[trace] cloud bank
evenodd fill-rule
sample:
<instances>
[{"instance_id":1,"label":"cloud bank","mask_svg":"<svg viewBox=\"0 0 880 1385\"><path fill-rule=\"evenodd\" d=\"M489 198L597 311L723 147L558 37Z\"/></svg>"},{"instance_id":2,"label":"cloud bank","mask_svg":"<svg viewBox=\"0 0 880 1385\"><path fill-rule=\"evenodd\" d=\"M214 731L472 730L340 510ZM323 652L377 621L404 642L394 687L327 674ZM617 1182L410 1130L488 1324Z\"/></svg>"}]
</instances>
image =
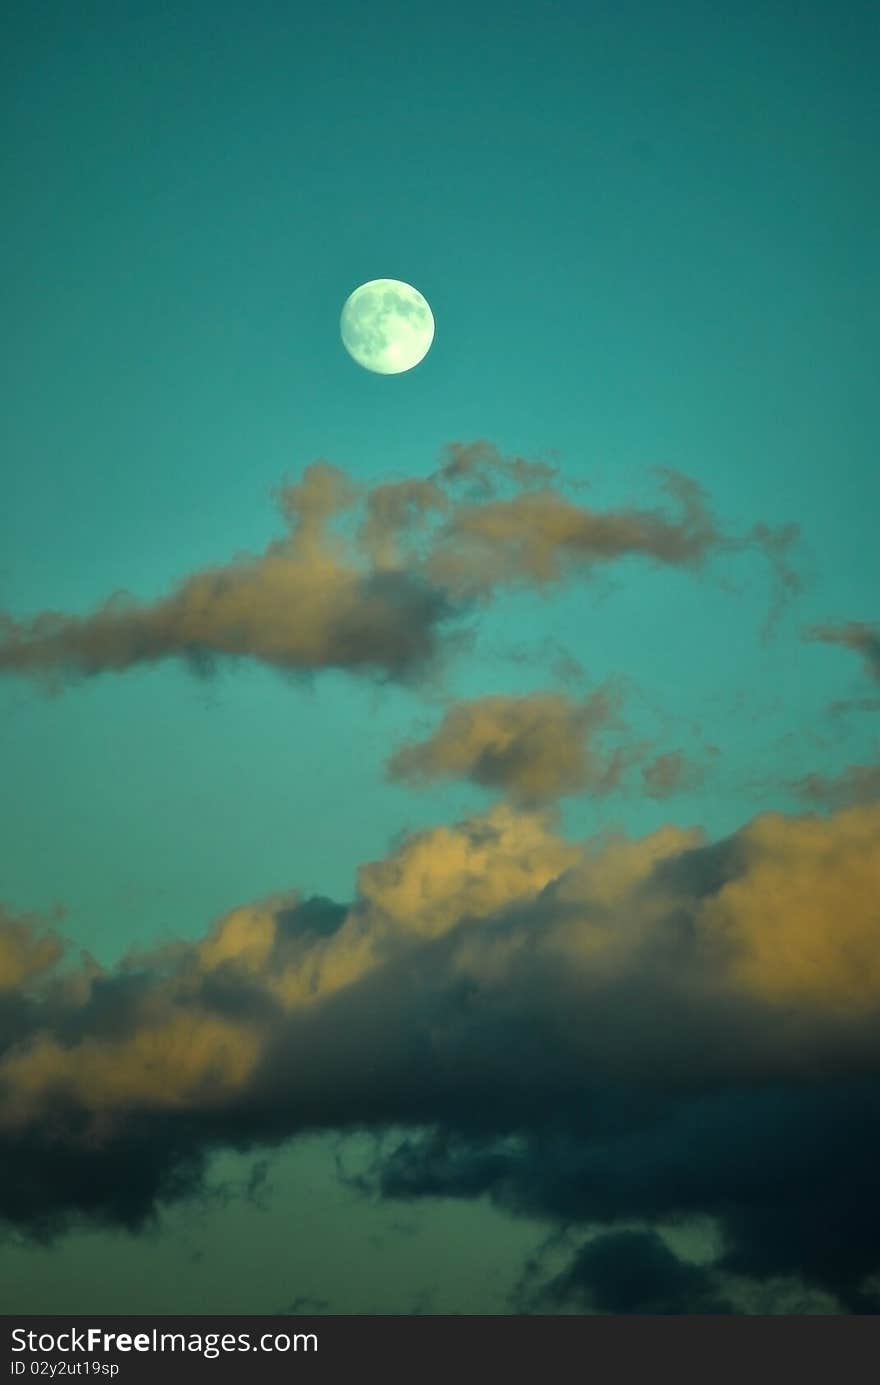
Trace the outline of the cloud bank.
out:
<instances>
[{"instance_id":1,"label":"cloud bank","mask_svg":"<svg viewBox=\"0 0 880 1385\"><path fill-rule=\"evenodd\" d=\"M501 804L484 815L410 836L385 858L362 867L353 904L285 896L233 910L202 939L131 957L112 970L66 956L53 932L4 916L0 929L0 1211L10 1223L43 1237L85 1219L137 1228L161 1205L198 1189L212 1150L271 1146L304 1131L396 1131L379 1156L369 1182L380 1197L488 1196L512 1211L616 1235L632 1223L711 1218L721 1245L711 1276L792 1277L856 1312L878 1303L869 1279L880 1267L875 1170L880 1147L880 913L880 806L853 807L829 817L763 815L719 842L671 826L638 841L616 835L575 843L562 838L549 815ZM622 1302L628 1292L606 1268L622 1248L614 1240L578 1257L548 1295ZM720 1302L720 1282L677 1273L650 1237L636 1246L645 1282L657 1285L670 1270L677 1301Z\"/></svg>"}]
</instances>

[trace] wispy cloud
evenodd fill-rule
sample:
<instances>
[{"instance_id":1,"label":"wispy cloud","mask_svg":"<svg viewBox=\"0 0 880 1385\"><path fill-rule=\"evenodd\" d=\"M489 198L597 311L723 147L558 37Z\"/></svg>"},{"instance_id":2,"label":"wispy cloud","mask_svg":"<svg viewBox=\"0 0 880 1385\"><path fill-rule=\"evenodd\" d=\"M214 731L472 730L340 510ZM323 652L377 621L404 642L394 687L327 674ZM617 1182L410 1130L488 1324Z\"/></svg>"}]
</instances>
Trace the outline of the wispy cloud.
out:
<instances>
[{"instance_id":1,"label":"wispy cloud","mask_svg":"<svg viewBox=\"0 0 880 1385\"><path fill-rule=\"evenodd\" d=\"M31 675L52 681L128 670L175 657L204 672L217 661L251 659L285 671L304 673L329 669L402 680L425 674L444 647L453 620L505 590L587 579L598 566L633 559L698 571L716 554L761 549L777 572L792 534L758 525L741 539L722 532L696 482L669 471L661 477L667 508L596 510L577 503L560 489L554 469L542 463L502 457L489 443L452 446L443 465L428 479L410 478L362 491L339 469L320 461L308 467L300 484L284 487L277 498L289 532L259 553L186 576L167 596L145 603L119 592L89 616L47 611L27 621L0 616L0 673Z\"/></svg>"},{"instance_id":2,"label":"wispy cloud","mask_svg":"<svg viewBox=\"0 0 880 1385\"><path fill-rule=\"evenodd\" d=\"M813 627L806 632L806 639L850 649L860 656L868 675L876 682L880 683L880 628L863 622L852 621L847 623L821 625Z\"/></svg>"},{"instance_id":3,"label":"wispy cloud","mask_svg":"<svg viewBox=\"0 0 880 1385\"><path fill-rule=\"evenodd\" d=\"M826 775L812 772L792 784L792 791L802 799L837 809L855 804L865 804L880 800L880 764L855 765L847 767L838 774Z\"/></svg>"}]
</instances>

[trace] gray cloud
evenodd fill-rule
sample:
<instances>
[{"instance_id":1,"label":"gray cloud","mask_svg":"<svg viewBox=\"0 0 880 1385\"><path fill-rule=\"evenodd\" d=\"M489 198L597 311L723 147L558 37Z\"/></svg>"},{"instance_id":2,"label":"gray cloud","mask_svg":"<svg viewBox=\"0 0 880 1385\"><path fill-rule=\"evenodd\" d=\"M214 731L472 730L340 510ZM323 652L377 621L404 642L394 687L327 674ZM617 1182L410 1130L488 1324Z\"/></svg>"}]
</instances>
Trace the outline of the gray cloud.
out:
<instances>
[{"instance_id":1,"label":"gray cloud","mask_svg":"<svg viewBox=\"0 0 880 1385\"><path fill-rule=\"evenodd\" d=\"M830 775L811 773L792 784L792 791L802 799L838 809L855 804L866 804L880 800L880 765L857 765L849 766L838 774Z\"/></svg>"},{"instance_id":2,"label":"gray cloud","mask_svg":"<svg viewBox=\"0 0 880 1385\"><path fill-rule=\"evenodd\" d=\"M699 786L703 779L703 772L701 768L689 761L684 752L678 750L661 754L642 767L641 771L644 790L648 797L655 799L664 799L680 792Z\"/></svg>"},{"instance_id":3,"label":"gray cloud","mask_svg":"<svg viewBox=\"0 0 880 1385\"><path fill-rule=\"evenodd\" d=\"M717 1275L704 1267L685 1262L675 1255L656 1232L631 1230L604 1234L584 1243L564 1272L548 1280L541 1297L550 1305L570 1304L607 1314L717 1314L731 1312L731 1307L720 1291Z\"/></svg>"},{"instance_id":4,"label":"gray cloud","mask_svg":"<svg viewBox=\"0 0 880 1385\"><path fill-rule=\"evenodd\" d=\"M860 655L868 675L876 682L880 683L880 628L856 621L840 624L827 624L813 627L806 632L806 639L847 648Z\"/></svg>"}]
</instances>

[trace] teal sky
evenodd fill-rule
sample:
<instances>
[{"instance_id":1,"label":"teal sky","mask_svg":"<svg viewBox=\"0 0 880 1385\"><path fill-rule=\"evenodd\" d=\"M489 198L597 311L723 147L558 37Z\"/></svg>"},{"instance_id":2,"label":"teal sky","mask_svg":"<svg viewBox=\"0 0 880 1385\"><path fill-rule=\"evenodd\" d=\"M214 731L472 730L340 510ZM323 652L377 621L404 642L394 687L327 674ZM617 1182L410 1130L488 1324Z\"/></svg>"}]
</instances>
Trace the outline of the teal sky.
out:
<instances>
[{"instance_id":1,"label":"teal sky","mask_svg":"<svg viewBox=\"0 0 880 1385\"><path fill-rule=\"evenodd\" d=\"M877 759L876 713L828 714L830 703L869 698L872 684L850 651L802 639L810 626L877 621L878 558L878 19L874 5L680 3L339 4L105 3L22 6L10 20L3 64L3 503L0 507L0 609L19 622L48 610L86 617L120 589L153 602L190 574L263 549L285 531L274 493L322 458L365 486L433 473L449 444L489 440L502 454L553 461L570 498L597 510L664 506L657 467L694 477L725 535L797 525L789 560L801 580L774 615L774 575L758 549L722 554L699 575L630 558L552 592L502 595L468 624L474 637L427 690L329 672L298 679L241 659L202 679L174 660L74 682L55 695L23 677L0 680L6 792L0 805L0 895L13 915L62 913L61 933L109 967L130 950L199 937L230 908L291 889L350 900L360 864L385 857L398 835L483 811L493 796L471 782L441 781L420 792L384 778L388 754L434 727L454 699L620 683L625 743L681 752L704 769L702 782L662 802L645 796L636 774L615 794L567 799L561 821L572 839L614 826L637 836L669 823L722 837L765 810L802 811L791 783ZM198 1254L199 1301L188 1288L180 1310L272 1312L306 1294L341 1312L410 1311L419 1292L432 1311L500 1311L521 1262L547 1229L478 1204L429 1201L414 1211L369 1203L335 1181L328 1137L273 1153L264 1211L243 1199L172 1211L158 1233L76 1232L46 1250L10 1240L0 1251L6 1311L173 1309L168 1288ZM339 342L339 310L353 287L378 276L409 281L429 299L437 325L433 349L414 372L386 378L358 369ZM254 1256L238 1282L221 1253L235 1239ZM553 669L564 654L583 671L565 683Z\"/></svg>"}]
</instances>

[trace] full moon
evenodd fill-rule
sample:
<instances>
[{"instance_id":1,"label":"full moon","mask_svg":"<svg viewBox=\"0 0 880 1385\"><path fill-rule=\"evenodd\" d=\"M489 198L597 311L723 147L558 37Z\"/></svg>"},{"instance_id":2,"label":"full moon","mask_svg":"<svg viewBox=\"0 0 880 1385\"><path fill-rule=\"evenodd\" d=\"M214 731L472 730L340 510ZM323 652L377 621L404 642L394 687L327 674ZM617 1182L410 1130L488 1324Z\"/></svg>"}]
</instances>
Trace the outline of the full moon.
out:
<instances>
[{"instance_id":1,"label":"full moon","mask_svg":"<svg viewBox=\"0 0 880 1385\"><path fill-rule=\"evenodd\" d=\"M343 344L354 360L369 371L385 375L402 373L416 366L426 355L432 344L435 328L433 315L425 298L413 287L403 282L390 279L379 279L362 284L349 296L342 310L340 327Z\"/></svg>"}]
</instances>

